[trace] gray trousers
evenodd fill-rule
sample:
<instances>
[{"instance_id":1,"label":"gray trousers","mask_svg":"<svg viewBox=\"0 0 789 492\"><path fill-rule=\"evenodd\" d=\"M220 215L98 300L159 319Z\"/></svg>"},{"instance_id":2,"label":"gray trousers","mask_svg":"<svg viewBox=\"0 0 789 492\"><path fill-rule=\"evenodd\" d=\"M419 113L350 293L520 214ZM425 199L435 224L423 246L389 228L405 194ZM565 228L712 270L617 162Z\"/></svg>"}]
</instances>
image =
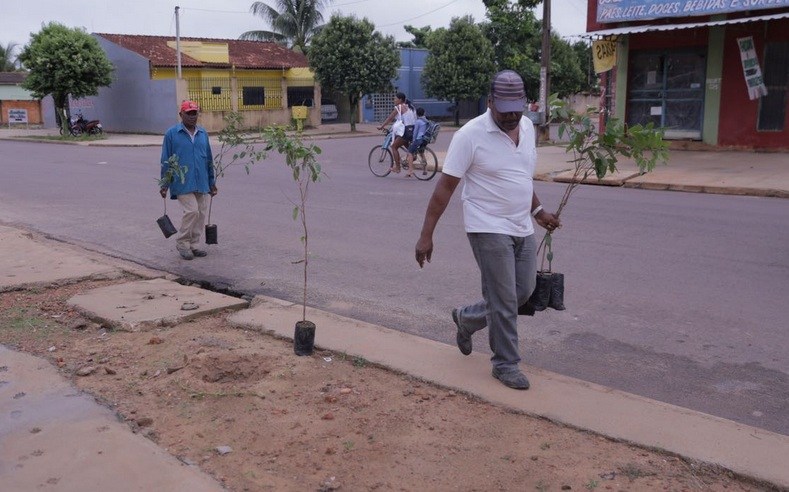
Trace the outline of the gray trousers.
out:
<instances>
[{"instance_id":1,"label":"gray trousers","mask_svg":"<svg viewBox=\"0 0 789 492\"><path fill-rule=\"evenodd\" d=\"M491 360L493 367L502 372L515 371L521 359L518 351L517 314L518 307L526 302L535 288L536 280L536 242L534 236L516 237L501 234L483 233L467 233L470 244L480 270L483 300L459 309L458 316L461 329L470 335L488 326L490 347L493 353Z\"/></svg>"}]
</instances>

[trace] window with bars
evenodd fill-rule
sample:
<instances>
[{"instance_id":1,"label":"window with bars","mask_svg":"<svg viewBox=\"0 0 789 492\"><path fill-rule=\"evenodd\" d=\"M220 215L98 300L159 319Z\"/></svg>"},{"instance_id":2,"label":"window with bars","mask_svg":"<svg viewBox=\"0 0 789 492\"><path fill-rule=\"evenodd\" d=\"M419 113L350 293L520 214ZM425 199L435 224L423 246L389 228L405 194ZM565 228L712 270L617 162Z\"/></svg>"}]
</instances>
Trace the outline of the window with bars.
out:
<instances>
[{"instance_id":1,"label":"window with bars","mask_svg":"<svg viewBox=\"0 0 789 492\"><path fill-rule=\"evenodd\" d=\"M259 105L261 106L265 104L265 91L264 87L254 86L247 86L243 88L242 93L242 97L243 105L248 106Z\"/></svg>"},{"instance_id":2,"label":"window with bars","mask_svg":"<svg viewBox=\"0 0 789 492\"><path fill-rule=\"evenodd\" d=\"M239 89L238 100L240 111L268 109L281 109L283 93L279 80L263 78L240 78L238 82Z\"/></svg>"},{"instance_id":3,"label":"window with bars","mask_svg":"<svg viewBox=\"0 0 789 492\"><path fill-rule=\"evenodd\" d=\"M767 95L760 98L757 127L758 131L783 131L786 118L787 102L787 85L789 85L789 42L772 42L766 44L765 52L763 78L767 91Z\"/></svg>"},{"instance_id":4,"label":"window with bars","mask_svg":"<svg viewBox=\"0 0 789 492\"><path fill-rule=\"evenodd\" d=\"M232 106L231 102L230 77L212 77L210 78L187 78L189 98L197 102L202 111L225 111L230 110Z\"/></svg>"},{"instance_id":5,"label":"window with bars","mask_svg":"<svg viewBox=\"0 0 789 492\"><path fill-rule=\"evenodd\" d=\"M394 91L390 93L377 93L370 96L373 102L374 116L374 121L382 122L390 115L394 108L394 104L393 102L395 95Z\"/></svg>"}]
</instances>

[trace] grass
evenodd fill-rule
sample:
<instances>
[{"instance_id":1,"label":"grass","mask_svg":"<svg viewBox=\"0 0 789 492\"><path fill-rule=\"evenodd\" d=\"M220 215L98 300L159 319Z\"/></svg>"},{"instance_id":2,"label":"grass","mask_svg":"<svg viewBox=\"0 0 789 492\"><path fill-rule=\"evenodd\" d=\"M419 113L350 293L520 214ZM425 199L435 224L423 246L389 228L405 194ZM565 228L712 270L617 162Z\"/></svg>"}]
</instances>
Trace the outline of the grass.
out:
<instances>
[{"instance_id":1,"label":"grass","mask_svg":"<svg viewBox=\"0 0 789 492\"><path fill-rule=\"evenodd\" d=\"M50 336L55 329L55 326L45 319L41 317L39 311L16 307L0 312L0 336L4 342L9 342L13 343L19 341L23 335L29 336L30 334L34 334L35 338L42 339Z\"/></svg>"},{"instance_id":2,"label":"grass","mask_svg":"<svg viewBox=\"0 0 789 492\"><path fill-rule=\"evenodd\" d=\"M62 142L80 142L91 141L106 140L108 137L104 133L97 135L82 134L76 137L69 135L34 135L20 136L16 138L24 139L39 140Z\"/></svg>"},{"instance_id":3,"label":"grass","mask_svg":"<svg viewBox=\"0 0 789 492\"><path fill-rule=\"evenodd\" d=\"M620 472L626 476L632 481L638 478L655 475L656 473L645 470L634 463L629 463L620 468Z\"/></svg>"}]
</instances>

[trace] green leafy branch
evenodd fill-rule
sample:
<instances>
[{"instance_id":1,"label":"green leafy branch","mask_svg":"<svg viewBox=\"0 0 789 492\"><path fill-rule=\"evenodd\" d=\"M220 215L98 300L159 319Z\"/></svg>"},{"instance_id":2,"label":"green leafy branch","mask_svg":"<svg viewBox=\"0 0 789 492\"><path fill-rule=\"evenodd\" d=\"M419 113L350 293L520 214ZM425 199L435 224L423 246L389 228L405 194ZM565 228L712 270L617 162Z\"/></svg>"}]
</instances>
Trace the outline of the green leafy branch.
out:
<instances>
[{"instance_id":1,"label":"green leafy branch","mask_svg":"<svg viewBox=\"0 0 789 492\"><path fill-rule=\"evenodd\" d=\"M293 179L299 190L299 202L294 202L293 217L294 221L300 219L303 234L301 238L304 248L303 257L293 264L303 264L303 321L306 321L306 309L307 287L309 254L308 243L307 210L306 206L310 183L319 181L323 174L317 158L321 153L321 148L313 144L305 145L298 134L289 137L282 126L269 126L263 130L263 134L267 151L274 150L285 157L286 165L291 169Z\"/></svg>"},{"instance_id":2,"label":"green leafy branch","mask_svg":"<svg viewBox=\"0 0 789 492\"><path fill-rule=\"evenodd\" d=\"M178 154L173 154L167 159L168 166L165 172L158 181L160 189L168 187L173 182L175 178L178 178L182 184L185 183L188 166L180 166Z\"/></svg>"},{"instance_id":3,"label":"green leafy branch","mask_svg":"<svg viewBox=\"0 0 789 492\"><path fill-rule=\"evenodd\" d=\"M225 126L219 133L217 138L221 144L219 152L213 158L213 162L216 178L223 177L226 170L232 166L242 164L249 175L252 166L258 162L266 158L266 151L257 151L254 145L250 140L246 139L241 129L243 118L239 112L232 112L224 117Z\"/></svg>"},{"instance_id":4,"label":"green leafy branch","mask_svg":"<svg viewBox=\"0 0 789 492\"><path fill-rule=\"evenodd\" d=\"M558 132L560 138L567 136L566 152L572 154L572 158L567 161L574 166L573 175L562 197L555 214L558 218L567 204L572 193L581 183L594 174L598 179L602 179L607 175L618 171L617 164L620 158L632 158L642 174L652 171L657 163L665 164L668 158L668 146L664 139L664 129L655 128L654 124L626 126L620 119L608 118L604 131L600 132L596 123L600 114L599 108L590 107L580 113L573 110L567 102L559 99L556 94L552 94L549 102L551 110L551 120L561 121ZM540 245L540 249L545 245L542 261L548 260L550 272L553 258L551 232L547 232Z\"/></svg>"}]
</instances>

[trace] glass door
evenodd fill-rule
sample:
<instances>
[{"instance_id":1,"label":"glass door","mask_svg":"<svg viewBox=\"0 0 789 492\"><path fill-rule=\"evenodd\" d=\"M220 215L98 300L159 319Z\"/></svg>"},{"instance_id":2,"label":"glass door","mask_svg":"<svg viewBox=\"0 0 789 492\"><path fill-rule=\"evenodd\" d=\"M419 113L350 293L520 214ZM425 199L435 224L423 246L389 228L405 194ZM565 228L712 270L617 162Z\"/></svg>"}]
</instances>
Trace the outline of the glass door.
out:
<instances>
[{"instance_id":1,"label":"glass door","mask_svg":"<svg viewBox=\"0 0 789 492\"><path fill-rule=\"evenodd\" d=\"M704 86L706 63L705 54L697 52L635 52L630 60L628 81L627 114L626 120L628 124L644 124L651 122L665 129L667 138L678 138L701 139L704 103Z\"/></svg>"}]
</instances>

